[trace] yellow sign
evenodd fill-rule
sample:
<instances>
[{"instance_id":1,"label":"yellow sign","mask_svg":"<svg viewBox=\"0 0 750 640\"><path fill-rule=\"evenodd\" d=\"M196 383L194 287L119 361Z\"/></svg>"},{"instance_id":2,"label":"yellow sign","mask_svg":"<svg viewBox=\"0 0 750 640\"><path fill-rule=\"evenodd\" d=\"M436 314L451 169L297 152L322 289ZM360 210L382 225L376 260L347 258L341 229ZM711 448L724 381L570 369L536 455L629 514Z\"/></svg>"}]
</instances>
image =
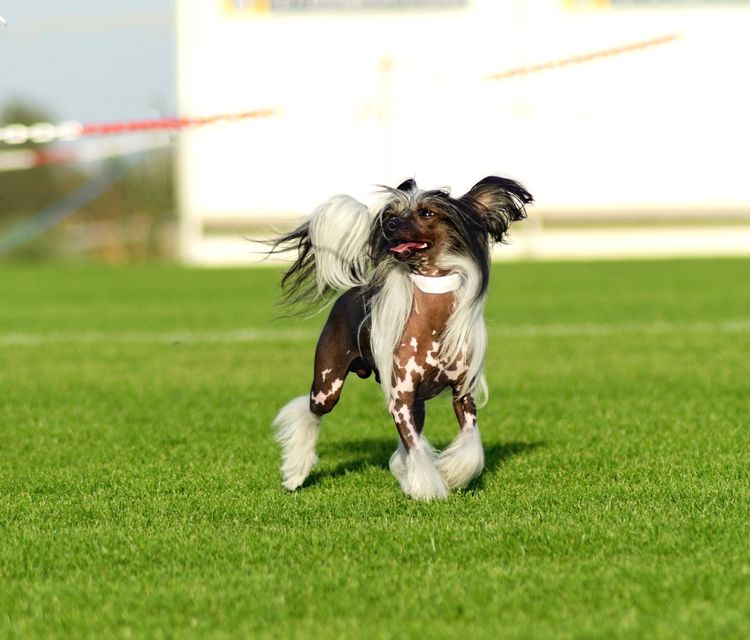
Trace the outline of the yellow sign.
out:
<instances>
[{"instance_id":1,"label":"yellow sign","mask_svg":"<svg viewBox=\"0 0 750 640\"><path fill-rule=\"evenodd\" d=\"M271 0L223 0L224 10L227 13L234 13L238 12L247 13L268 13L271 9Z\"/></svg>"},{"instance_id":2,"label":"yellow sign","mask_svg":"<svg viewBox=\"0 0 750 640\"><path fill-rule=\"evenodd\" d=\"M611 0L563 0L563 3L567 9L606 9L611 8L612 4Z\"/></svg>"}]
</instances>

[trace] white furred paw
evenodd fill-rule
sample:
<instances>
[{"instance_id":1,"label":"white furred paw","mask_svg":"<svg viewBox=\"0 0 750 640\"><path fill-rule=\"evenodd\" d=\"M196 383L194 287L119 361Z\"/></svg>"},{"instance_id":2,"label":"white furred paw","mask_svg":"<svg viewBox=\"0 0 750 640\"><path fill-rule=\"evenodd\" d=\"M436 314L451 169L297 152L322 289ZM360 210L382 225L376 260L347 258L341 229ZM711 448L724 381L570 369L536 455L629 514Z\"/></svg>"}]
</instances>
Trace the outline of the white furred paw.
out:
<instances>
[{"instance_id":1,"label":"white furred paw","mask_svg":"<svg viewBox=\"0 0 750 640\"><path fill-rule=\"evenodd\" d=\"M405 474L400 480L401 488L409 497L420 500L446 499L449 493L449 486L435 465L436 458L434 450L425 438L420 438L420 443L407 453L405 463Z\"/></svg>"},{"instance_id":2,"label":"white furred paw","mask_svg":"<svg viewBox=\"0 0 750 640\"><path fill-rule=\"evenodd\" d=\"M281 409L274 422L276 429L275 438L282 448L282 460L281 471L283 479L281 484L287 489L292 491L301 486L318 460L315 449L319 432L320 418L311 412L309 408L309 396L301 396L291 401Z\"/></svg>"},{"instance_id":3,"label":"white furred paw","mask_svg":"<svg viewBox=\"0 0 750 640\"><path fill-rule=\"evenodd\" d=\"M437 467L447 483L452 488L466 487L474 478L480 475L484 467L484 453L479 432L477 428L464 428L451 444L442 452L437 460Z\"/></svg>"}]
</instances>

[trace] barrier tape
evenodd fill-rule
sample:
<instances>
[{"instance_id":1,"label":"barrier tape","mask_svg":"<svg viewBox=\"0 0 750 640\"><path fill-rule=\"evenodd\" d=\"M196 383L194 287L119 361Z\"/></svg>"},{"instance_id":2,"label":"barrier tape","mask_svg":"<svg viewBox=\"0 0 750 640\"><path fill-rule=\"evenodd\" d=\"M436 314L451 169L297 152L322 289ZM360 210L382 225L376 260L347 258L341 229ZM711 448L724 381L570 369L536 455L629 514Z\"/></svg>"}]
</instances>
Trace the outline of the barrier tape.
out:
<instances>
[{"instance_id":1,"label":"barrier tape","mask_svg":"<svg viewBox=\"0 0 750 640\"><path fill-rule=\"evenodd\" d=\"M681 36L673 34L607 49L578 55L553 61L519 67L485 76L487 80L502 80L560 68L584 63L599 59L611 57L639 50L666 44L676 40Z\"/></svg>"},{"instance_id":2,"label":"barrier tape","mask_svg":"<svg viewBox=\"0 0 750 640\"><path fill-rule=\"evenodd\" d=\"M0 142L12 145L23 144L29 142L43 144L55 141L73 141L84 137L110 135L125 133L165 131L173 131L225 122L233 122L250 119L271 117L281 112L277 109L269 108L230 114L223 114L201 117L166 118L97 124L85 124L75 121L67 121L57 125L43 122L30 125L13 124L0 127Z\"/></svg>"}]
</instances>

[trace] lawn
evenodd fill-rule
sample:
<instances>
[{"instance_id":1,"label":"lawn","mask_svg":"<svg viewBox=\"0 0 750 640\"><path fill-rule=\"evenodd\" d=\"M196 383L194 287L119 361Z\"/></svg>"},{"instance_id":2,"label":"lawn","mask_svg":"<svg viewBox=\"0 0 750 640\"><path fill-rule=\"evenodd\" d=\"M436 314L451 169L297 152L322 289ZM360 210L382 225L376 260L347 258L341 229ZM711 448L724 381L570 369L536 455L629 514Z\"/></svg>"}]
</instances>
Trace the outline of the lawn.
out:
<instances>
[{"instance_id":1,"label":"lawn","mask_svg":"<svg viewBox=\"0 0 750 640\"><path fill-rule=\"evenodd\" d=\"M488 304L490 401L479 416L489 464L478 484L438 504L406 500L386 467L397 437L373 380L348 379L340 405L324 422L318 451L322 462L302 489L290 495L280 487L279 456L269 426L280 405L308 391L315 339L324 318L278 319L273 304L279 272L272 270L191 270L174 267L1 267L0 272L0 638L748 638L750 630L750 260L622 263L525 263L496 265ZM447 445L456 431L447 397L429 403L426 433L436 445Z\"/></svg>"}]
</instances>

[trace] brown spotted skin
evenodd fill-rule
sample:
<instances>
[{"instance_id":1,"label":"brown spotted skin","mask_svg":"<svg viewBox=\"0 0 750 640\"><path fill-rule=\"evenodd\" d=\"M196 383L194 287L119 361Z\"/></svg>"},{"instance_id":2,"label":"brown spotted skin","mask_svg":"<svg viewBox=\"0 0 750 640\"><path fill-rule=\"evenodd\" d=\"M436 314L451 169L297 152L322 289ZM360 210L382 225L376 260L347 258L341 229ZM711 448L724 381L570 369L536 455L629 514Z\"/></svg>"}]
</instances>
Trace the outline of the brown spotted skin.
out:
<instances>
[{"instance_id":1,"label":"brown spotted skin","mask_svg":"<svg viewBox=\"0 0 750 640\"><path fill-rule=\"evenodd\" d=\"M424 427L425 413L425 401L434 397L448 387L454 389L454 408L460 427L476 426L476 409L471 395L456 397L456 391L463 382L466 369L462 356L455 362L440 361L437 353L440 338L452 312L455 298L453 293L437 294L424 293L414 286L414 300L411 313L406 323L401 342L394 355L394 368L390 386L389 410L407 452L415 445ZM314 377L310 398L310 410L320 417L329 413L338 401L347 375L351 370L364 379L374 372L377 380L378 374L369 349L369 325L362 323L365 315L364 293L359 289L352 289L340 297L334 305L319 340L315 354Z\"/></svg>"},{"instance_id":2,"label":"brown spotted skin","mask_svg":"<svg viewBox=\"0 0 750 640\"><path fill-rule=\"evenodd\" d=\"M365 315L364 303L361 289L351 289L340 297L333 306L319 339L315 354L314 375L310 397L310 409L315 415L322 416L330 412L338 402L346 376L352 371L362 378L369 377L374 370L368 347L369 343L369 333L358 337L357 332ZM366 349L365 353L360 352L360 345Z\"/></svg>"},{"instance_id":3,"label":"brown spotted skin","mask_svg":"<svg viewBox=\"0 0 750 640\"><path fill-rule=\"evenodd\" d=\"M391 381L389 410L398 430L401 439L407 451L416 444L424 425L424 402L436 396L447 387L457 389L463 381L465 369L461 361L450 363L442 362L437 355L440 338L452 312L455 298L453 293L437 294L424 293L414 286L414 300L411 313L406 323L401 342L395 354L393 376Z\"/></svg>"},{"instance_id":4,"label":"brown spotted skin","mask_svg":"<svg viewBox=\"0 0 750 640\"><path fill-rule=\"evenodd\" d=\"M453 403L453 408L461 429L470 428L476 428L477 424L477 413L475 401L472 395L468 394L461 397L454 394Z\"/></svg>"}]
</instances>

